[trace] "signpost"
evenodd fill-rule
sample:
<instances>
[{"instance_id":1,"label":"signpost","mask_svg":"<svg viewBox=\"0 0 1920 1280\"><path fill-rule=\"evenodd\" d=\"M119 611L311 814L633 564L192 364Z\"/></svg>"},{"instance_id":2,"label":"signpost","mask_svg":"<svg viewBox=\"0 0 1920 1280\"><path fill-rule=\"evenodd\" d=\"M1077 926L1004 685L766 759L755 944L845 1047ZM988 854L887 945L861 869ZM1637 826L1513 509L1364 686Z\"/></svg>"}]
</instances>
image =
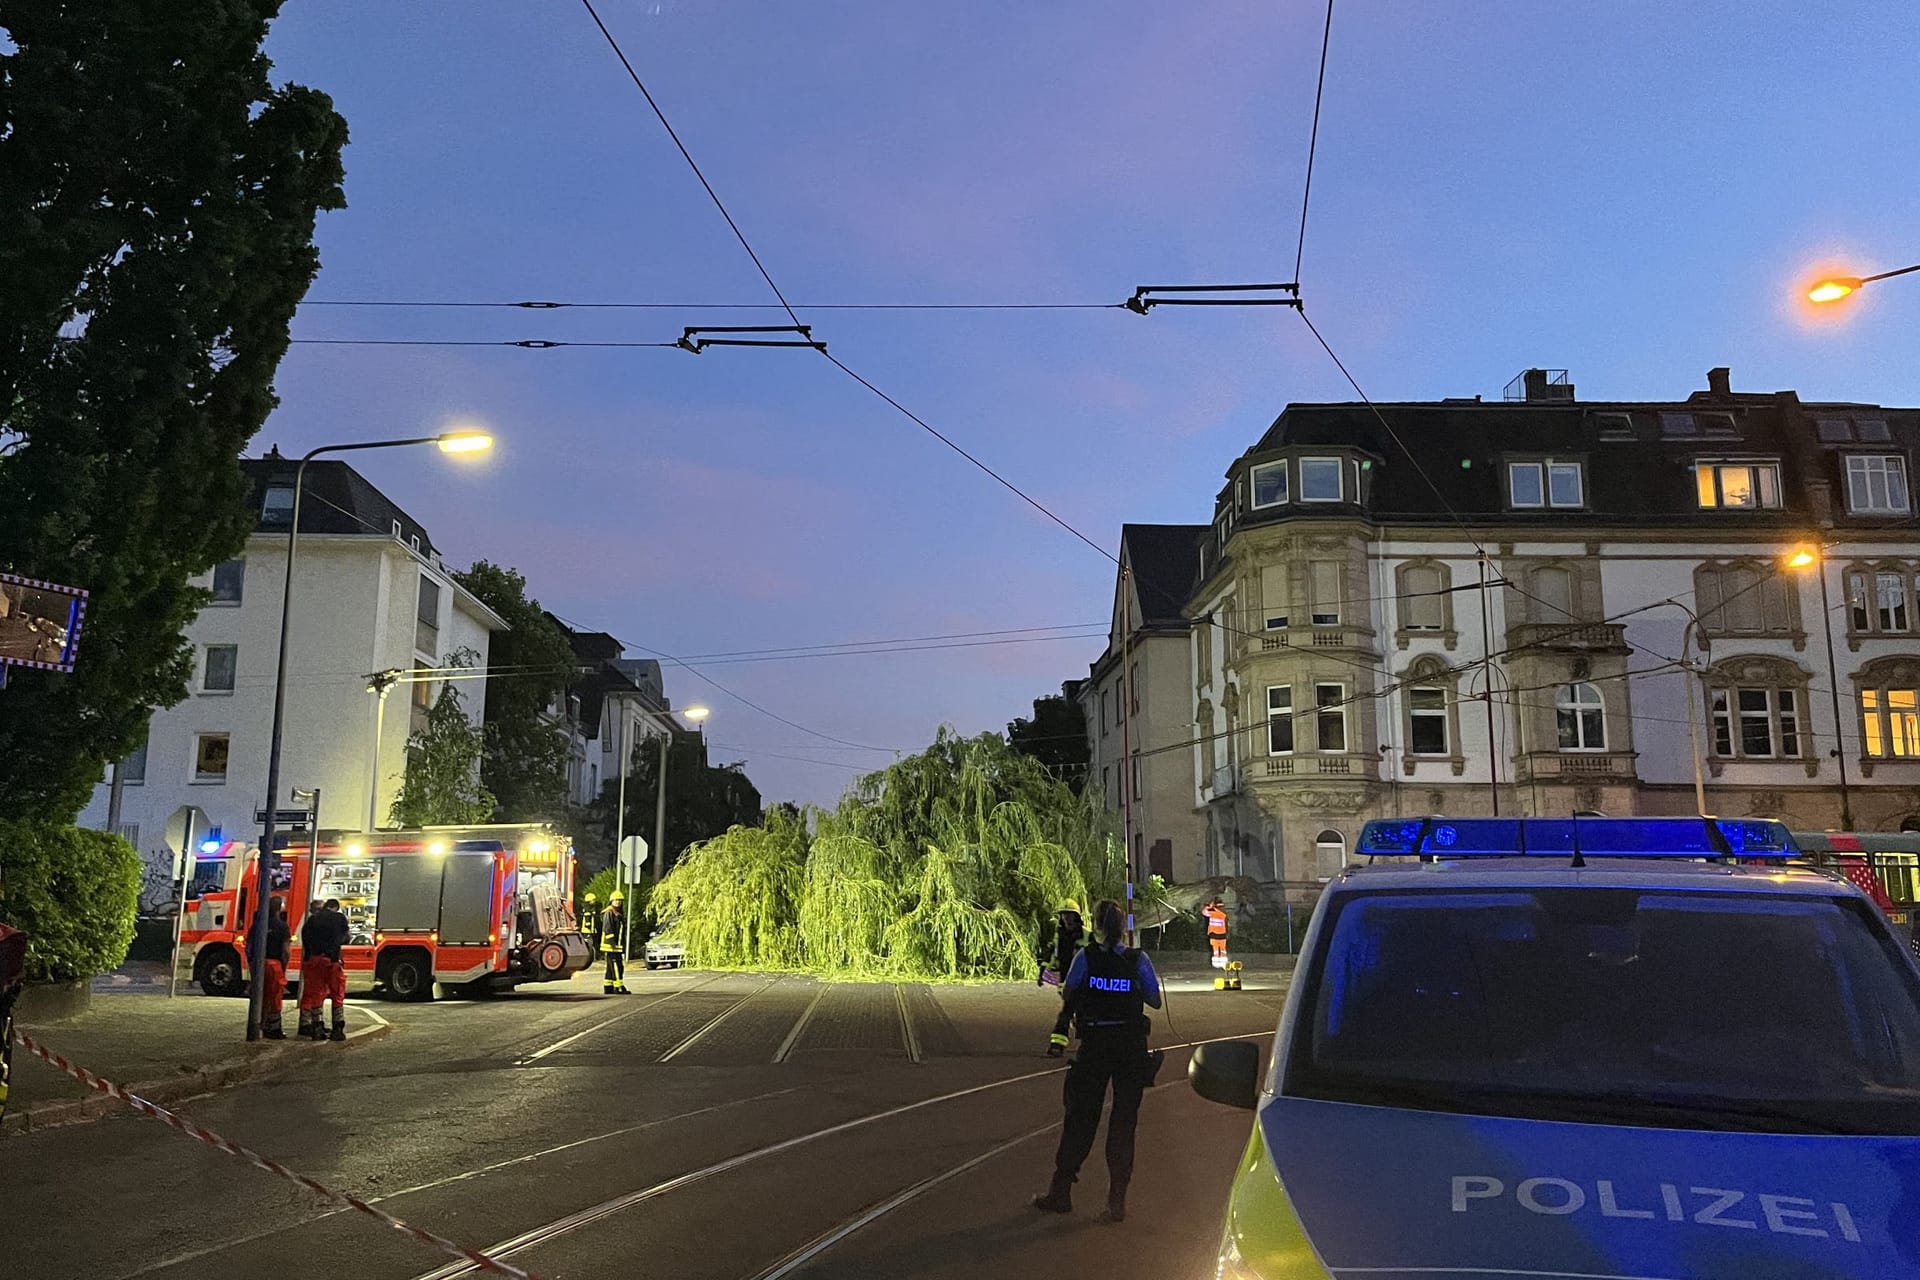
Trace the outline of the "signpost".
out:
<instances>
[{"instance_id":1,"label":"signpost","mask_svg":"<svg viewBox=\"0 0 1920 1280\"><path fill-rule=\"evenodd\" d=\"M617 850L616 864L620 891L630 899L626 904L626 959L631 960L634 952L633 941L637 919L632 891L650 857L650 848L646 838L636 834L623 837Z\"/></svg>"},{"instance_id":2,"label":"signpost","mask_svg":"<svg viewBox=\"0 0 1920 1280\"><path fill-rule=\"evenodd\" d=\"M174 879L177 891L176 922L169 968L169 999L177 996L177 974L178 954L186 907L187 893L195 866L196 836L211 829L208 815L196 805L182 805L168 818L164 838L166 846L175 856Z\"/></svg>"}]
</instances>

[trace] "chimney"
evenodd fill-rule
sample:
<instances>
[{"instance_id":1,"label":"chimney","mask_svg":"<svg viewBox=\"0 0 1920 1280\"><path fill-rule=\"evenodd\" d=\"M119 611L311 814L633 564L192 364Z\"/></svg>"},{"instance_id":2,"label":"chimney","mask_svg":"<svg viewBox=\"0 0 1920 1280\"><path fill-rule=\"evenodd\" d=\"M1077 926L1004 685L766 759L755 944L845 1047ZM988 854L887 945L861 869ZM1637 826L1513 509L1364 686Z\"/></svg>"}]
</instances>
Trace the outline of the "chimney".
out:
<instances>
[{"instance_id":1,"label":"chimney","mask_svg":"<svg viewBox=\"0 0 1920 1280\"><path fill-rule=\"evenodd\" d=\"M1730 389L1730 368L1723 366L1713 368L1708 371L1708 385L1710 393L1717 397L1730 397L1732 393Z\"/></svg>"},{"instance_id":2,"label":"chimney","mask_svg":"<svg viewBox=\"0 0 1920 1280\"><path fill-rule=\"evenodd\" d=\"M1574 399L1574 390L1565 369L1528 368L1511 380L1504 389L1503 398L1509 402L1568 402Z\"/></svg>"}]
</instances>

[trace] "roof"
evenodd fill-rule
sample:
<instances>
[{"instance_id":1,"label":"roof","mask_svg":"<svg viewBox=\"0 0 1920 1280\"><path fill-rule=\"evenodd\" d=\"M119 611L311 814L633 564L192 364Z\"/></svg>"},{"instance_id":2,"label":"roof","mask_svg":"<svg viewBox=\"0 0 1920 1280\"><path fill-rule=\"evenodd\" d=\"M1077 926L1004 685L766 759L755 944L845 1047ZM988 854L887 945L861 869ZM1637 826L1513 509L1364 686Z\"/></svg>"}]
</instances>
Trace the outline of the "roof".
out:
<instances>
[{"instance_id":1,"label":"roof","mask_svg":"<svg viewBox=\"0 0 1920 1280\"><path fill-rule=\"evenodd\" d=\"M394 537L397 523L400 540L410 543L416 538L423 554L436 551L424 527L344 461L321 458L308 463L301 490L300 534ZM299 465L298 460L281 456L276 450L261 458L240 460L249 485L249 501L256 510L261 510L267 489L292 486ZM285 530L286 520L272 520L263 512L258 528L269 533Z\"/></svg>"},{"instance_id":2,"label":"roof","mask_svg":"<svg viewBox=\"0 0 1920 1280\"><path fill-rule=\"evenodd\" d=\"M659 660L648 658L634 659L623 657L624 647L618 638L607 632L575 630L549 611L545 616L563 631L586 672L570 682L568 691L580 699L579 723L582 734L590 739L599 737L603 710L608 695L634 695L664 711L669 708Z\"/></svg>"},{"instance_id":3,"label":"roof","mask_svg":"<svg viewBox=\"0 0 1920 1280\"><path fill-rule=\"evenodd\" d=\"M1201 546L1211 531L1207 524L1128 524L1122 525L1122 559L1131 566L1144 626L1188 626L1182 610L1199 579Z\"/></svg>"},{"instance_id":4,"label":"roof","mask_svg":"<svg viewBox=\"0 0 1920 1280\"><path fill-rule=\"evenodd\" d=\"M1343 889L1484 889L1490 886L1530 889L1541 887L1643 888L1842 897L1863 895L1856 887L1835 875L1813 868L1780 864L1746 865L1674 859L1596 858L1577 868L1564 859L1530 856L1513 858L1473 858L1424 862L1396 861L1347 868L1334 885Z\"/></svg>"}]
</instances>

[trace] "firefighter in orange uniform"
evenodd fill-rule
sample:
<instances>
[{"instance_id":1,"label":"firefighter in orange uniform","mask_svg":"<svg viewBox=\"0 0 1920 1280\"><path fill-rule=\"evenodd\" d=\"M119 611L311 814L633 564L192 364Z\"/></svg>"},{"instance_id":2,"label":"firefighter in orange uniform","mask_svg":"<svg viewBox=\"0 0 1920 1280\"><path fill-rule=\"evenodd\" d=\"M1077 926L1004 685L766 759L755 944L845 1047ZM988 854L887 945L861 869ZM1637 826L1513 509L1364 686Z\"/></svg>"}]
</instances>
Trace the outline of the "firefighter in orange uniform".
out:
<instances>
[{"instance_id":1,"label":"firefighter in orange uniform","mask_svg":"<svg viewBox=\"0 0 1920 1280\"><path fill-rule=\"evenodd\" d=\"M1227 969L1227 913L1220 899L1214 898L1201 912L1206 920L1208 941L1211 949L1211 963L1214 968Z\"/></svg>"},{"instance_id":2,"label":"firefighter in orange uniform","mask_svg":"<svg viewBox=\"0 0 1920 1280\"><path fill-rule=\"evenodd\" d=\"M266 1039L286 1039L282 1022L282 1010L287 982L287 968L290 958L291 934L284 900L276 897L270 903L270 921L266 935L265 962L261 1016L261 1032Z\"/></svg>"}]
</instances>

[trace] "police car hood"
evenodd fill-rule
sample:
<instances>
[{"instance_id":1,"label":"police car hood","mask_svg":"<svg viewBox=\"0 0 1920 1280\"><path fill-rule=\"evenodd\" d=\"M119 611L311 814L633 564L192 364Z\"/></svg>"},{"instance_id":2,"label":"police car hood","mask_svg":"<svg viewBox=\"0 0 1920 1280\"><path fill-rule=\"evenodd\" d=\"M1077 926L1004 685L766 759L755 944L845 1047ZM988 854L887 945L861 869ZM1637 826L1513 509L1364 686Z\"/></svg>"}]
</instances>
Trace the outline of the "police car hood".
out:
<instances>
[{"instance_id":1,"label":"police car hood","mask_svg":"<svg viewBox=\"0 0 1920 1280\"><path fill-rule=\"evenodd\" d=\"M1335 1280L1509 1280L1513 1276L1591 1280L1892 1280L1920 1276L1920 1139L1753 1134L1546 1122L1429 1112L1275 1097L1261 1108L1260 1131L1276 1172L1315 1251Z\"/></svg>"}]
</instances>

